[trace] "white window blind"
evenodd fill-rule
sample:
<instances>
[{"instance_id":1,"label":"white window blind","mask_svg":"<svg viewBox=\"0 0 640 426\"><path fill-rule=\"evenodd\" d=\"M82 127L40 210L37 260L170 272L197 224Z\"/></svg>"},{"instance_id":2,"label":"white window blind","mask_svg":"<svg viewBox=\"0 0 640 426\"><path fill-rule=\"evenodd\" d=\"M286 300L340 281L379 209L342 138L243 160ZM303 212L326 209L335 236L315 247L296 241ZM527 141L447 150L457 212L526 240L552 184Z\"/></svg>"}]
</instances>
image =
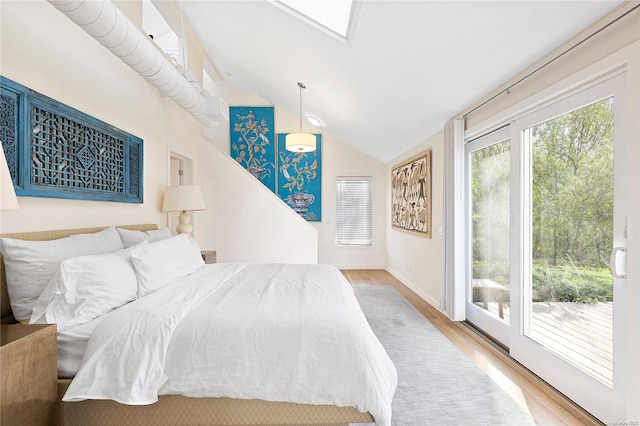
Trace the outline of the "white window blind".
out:
<instances>
[{"instance_id":1,"label":"white window blind","mask_svg":"<svg viewBox=\"0 0 640 426\"><path fill-rule=\"evenodd\" d=\"M368 177L363 178L338 178L336 187L337 201L337 226L336 243L339 245L361 245L370 246L373 244L372 179Z\"/></svg>"}]
</instances>

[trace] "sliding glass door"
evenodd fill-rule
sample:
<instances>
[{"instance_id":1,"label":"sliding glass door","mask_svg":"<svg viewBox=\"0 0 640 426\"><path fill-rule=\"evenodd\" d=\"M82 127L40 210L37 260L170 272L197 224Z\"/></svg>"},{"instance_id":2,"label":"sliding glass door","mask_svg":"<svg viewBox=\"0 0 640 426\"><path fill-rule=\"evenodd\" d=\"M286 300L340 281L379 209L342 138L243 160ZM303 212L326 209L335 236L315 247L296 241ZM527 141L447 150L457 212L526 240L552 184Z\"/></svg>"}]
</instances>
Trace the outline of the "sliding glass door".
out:
<instances>
[{"instance_id":1,"label":"sliding glass door","mask_svg":"<svg viewBox=\"0 0 640 426\"><path fill-rule=\"evenodd\" d=\"M614 211L614 153L613 140L614 118L614 97L608 97L523 130L523 140L528 149L531 163L527 176L531 203L527 219L530 237L530 268L525 277L524 336L608 386L613 385L613 277L609 267L609 258L613 245Z\"/></svg>"},{"instance_id":2,"label":"sliding glass door","mask_svg":"<svg viewBox=\"0 0 640 426\"><path fill-rule=\"evenodd\" d=\"M507 127L466 143L467 161L468 204L471 210L467 222L470 238L468 246L467 258L471 260L471 266L468 271L470 286L466 305L467 319L493 338L508 347L509 338L510 294L510 166L510 149L509 128Z\"/></svg>"},{"instance_id":3,"label":"sliding glass door","mask_svg":"<svg viewBox=\"0 0 640 426\"><path fill-rule=\"evenodd\" d=\"M623 195L627 182L624 164L625 139L619 132L625 118L622 85L625 75L621 73L549 104L513 121L504 129L467 143L468 242L467 319L506 346L514 358L603 421L620 418L625 386L622 370L624 363L624 273L619 256L625 245L626 204Z\"/></svg>"}]
</instances>

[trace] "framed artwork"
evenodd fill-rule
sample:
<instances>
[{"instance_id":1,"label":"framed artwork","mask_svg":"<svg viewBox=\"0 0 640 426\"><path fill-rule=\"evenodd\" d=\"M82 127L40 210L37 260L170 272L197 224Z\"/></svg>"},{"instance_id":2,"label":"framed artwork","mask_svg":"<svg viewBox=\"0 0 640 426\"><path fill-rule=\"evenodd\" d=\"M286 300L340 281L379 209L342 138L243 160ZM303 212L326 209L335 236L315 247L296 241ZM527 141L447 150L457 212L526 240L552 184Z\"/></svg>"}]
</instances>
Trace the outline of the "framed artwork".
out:
<instances>
[{"instance_id":1,"label":"framed artwork","mask_svg":"<svg viewBox=\"0 0 640 426\"><path fill-rule=\"evenodd\" d=\"M274 107L253 107L233 106L229 108L230 124L230 155L240 164L273 192L276 193L276 154L274 136Z\"/></svg>"},{"instance_id":2,"label":"framed artwork","mask_svg":"<svg viewBox=\"0 0 640 426\"><path fill-rule=\"evenodd\" d=\"M143 140L120 129L26 87L0 75L0 138L17 196L28 196L132 203L143 204Z\"/></svg>"},{"instance_id":3,"label":"framed artwork","mask_svg":"<svg viewBox=\"0 0 640 426\"><path fill-rule=\"evenodd\" d=\"M392 187L392 228L413 233L429 238L432 236L431 227L432 218L431 187L431 149L392 169L391 183Z\"/></svg>"},{"instance_id":4,"label":"framed artwork","mask_svg":"<svg viewBox=\"0 0 640 426\"><path fill-rule=\"evenodd\" d=\"M285 138L287 134L277 134L278 145L278 196L302 217L308 221L321 221L321 191L322 139L321 134L314 134L316 138L316 150L312 152L295 152L287 151L285 145Z\"/></svg>"}]
</instances>

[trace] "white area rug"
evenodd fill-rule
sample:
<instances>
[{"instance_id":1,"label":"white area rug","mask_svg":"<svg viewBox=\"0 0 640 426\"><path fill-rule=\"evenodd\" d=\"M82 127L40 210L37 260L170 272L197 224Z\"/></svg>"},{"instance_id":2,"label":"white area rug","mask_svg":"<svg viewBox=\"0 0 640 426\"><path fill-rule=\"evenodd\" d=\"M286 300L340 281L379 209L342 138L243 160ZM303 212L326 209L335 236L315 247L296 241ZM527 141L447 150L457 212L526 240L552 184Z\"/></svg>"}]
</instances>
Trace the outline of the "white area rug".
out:
<instances>
[{"instance_id":1,"label":"white area rug","mask_svg":"<svg viewBox=\"0 0 640 426\"><path fill-rule=\"evenodd\" d=\"M394 397L392 425L397 426L424 425L480 425L535 425L534 420L504 391L481 370L395 289L389 286L356 285L354 289L358 300L372 328L394 363L398 372L399 384Z\"/></svg>"}]
</instances>

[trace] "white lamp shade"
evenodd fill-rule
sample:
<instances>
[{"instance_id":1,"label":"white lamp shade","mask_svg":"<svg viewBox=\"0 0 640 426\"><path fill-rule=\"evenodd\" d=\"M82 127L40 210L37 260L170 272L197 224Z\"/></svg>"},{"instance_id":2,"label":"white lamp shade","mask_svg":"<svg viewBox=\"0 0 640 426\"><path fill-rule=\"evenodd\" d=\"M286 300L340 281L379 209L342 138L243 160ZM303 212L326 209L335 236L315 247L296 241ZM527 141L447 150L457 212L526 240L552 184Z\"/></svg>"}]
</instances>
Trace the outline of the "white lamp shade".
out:
<instances>
[{"instance_id":1,"label":"white lamp shade","mask_svg":"<svg viewBox=\"0 0 640 426\"><path fill-rule=\"evenodd\" d=\"M18 210L19 206L6 160L4 152L0 144L0 191L1 189L0 198L0 210Z\"/></svg>"},{"instance_id":2,"label":"white lamp shade","mask_svg":"<svg viewBox=\"0 0 640 426\"><path fill-rule=\"evenodd\" d=\"M163 212L182 211L197 211L206 209L201 189L199 186L191 185L181 185L179 186L170 186L165 189L163 208Z\"/></svg>"},{"instance_id":3,"label":"white lamp shade","mask_svg":"<svg viewBox=\"0 0 640 426\"><path fill-rule=\"evenodd\" d=\"M286 148L288 151L299 152L310 152L316 150L316 137L314 134L304 133L291 133L285 136L285 142Z\"/></svg>"}]
</instances>

